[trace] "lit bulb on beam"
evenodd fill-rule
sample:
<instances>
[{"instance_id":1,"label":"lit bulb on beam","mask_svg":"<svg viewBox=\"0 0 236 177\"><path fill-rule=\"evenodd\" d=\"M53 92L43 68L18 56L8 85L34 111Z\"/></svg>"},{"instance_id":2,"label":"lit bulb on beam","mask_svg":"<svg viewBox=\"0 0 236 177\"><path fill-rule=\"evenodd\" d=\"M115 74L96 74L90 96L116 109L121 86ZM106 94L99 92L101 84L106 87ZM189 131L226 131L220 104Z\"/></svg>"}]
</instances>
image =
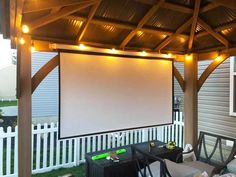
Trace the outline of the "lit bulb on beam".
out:
<instances>
[{"instance_id":1,"label":"lit bulb on beam","mask_svg":"<svg viewBox=\"0 0 236 177\"><path fill-rule=\"evenodd\" d=\"M169 53L166 55L170 58L173 56L171 55L173 54Z\"/></svg>"},{"instance_id":2,"label":"lit bulb on beam","mask_svg":"<svg viewBox=\"0 0 236 177\"><path fill-rule=\"evenodd\" d=\"M31 51L32 53L35 52L35 47L33 46L31 46Z\"/></svg>"},{"instance_id":3,"label":"lit bulb on beam","mask_svg":"<svg viewBox=\"0 0 236 177\"><path fill-rule=\"evenodd\" d=\"M139 54L142 56L146 56L148 54L144 51L143 51Z\"/></svg>"},{"instance_id":4,"label":"lit bulb on beam","mask_svg":"<svg viewBox=\"0 0 236 177\"><path fill-rule=\"evenodd\" d=\"M190 61L192 57L190 56L192 55L187 54L185 57L186 60L189 61Z\"/></svg>"},{"instance_id":5,"label":"lit bulb on beam","mask_svg":"<svg viewBox=\"0 0 236 177\"><path fill-rule=\"evenodd\" d=\"M21 45L25 44L25 42L24 38L20 38L19 41L19 42Z\"/></svg>"},{"instance_id":6,"label":"lit bulb on beam","mask_svg":"<svg viewBox=\"0 0 236 177\"><path fill-rule=\"evenodd\" d=\"M215 60L215 61L220 62L222 59L221 55L220 57L219 55Z\"/></svg>"},{"instance_id":7,"label":"lit bulb on beam","mask_svg":"<svg viewBox=\"0 0 236 177\"><path fill-rule=\"evenodd\" d=\"M79 47L79 49L84 50L85 49L85 45L84 44L80 44Z\"/></svg>"},{"instance_id":8,"label":"lit bulb on beam","mask_svg":"<svg viewBox=\"0 0 236 177\"><path fill-rule=\"evenodd\" d=\"M110 51L110 53L114 53L113 54L117 53L117 50L114 48L113 47Z\"/></svg>"},{"instance_id":9,"label":"lit bulb on beam","mask_svg":"<svg viewBox=\"0 0 236 177\"><path fill-rule=\"evenodd\" d=\"M29 27L27 25L23 25L22 28L22 32L25 33L29 33Z\"/></svg>"}]
</instances>

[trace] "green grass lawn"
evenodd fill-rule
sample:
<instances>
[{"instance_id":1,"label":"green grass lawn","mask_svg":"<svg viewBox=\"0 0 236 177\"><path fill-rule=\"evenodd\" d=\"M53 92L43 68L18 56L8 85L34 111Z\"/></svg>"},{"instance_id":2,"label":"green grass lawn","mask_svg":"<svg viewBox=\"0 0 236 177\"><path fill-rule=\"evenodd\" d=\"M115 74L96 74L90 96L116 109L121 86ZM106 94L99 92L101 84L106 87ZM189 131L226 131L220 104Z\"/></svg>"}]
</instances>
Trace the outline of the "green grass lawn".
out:
<instances>
[{"instance_id":1,"label":"green grass lawn","mask_svg":"<svg viewBox=\"0 0 236 177\"><path fill-rule=\"evenodd\" d=\"M47 173L37 174L31 176L33 177L55 177L62 176L67 174L71 174L75 176L76 177L85 177L85 165L80 165L80 166L69 168L63 168L56 170L51 171Z\"/></svg>"},{"instance_id":2,"label":"green grass lawn","mask_svg":"<svg viewBox=\"0 0 236 177\"><path fill-rule=\"evenodd\" d=\"M17 101L0 101L0 107L13 106L17 106Z\"/></svg>"}]
</instances>

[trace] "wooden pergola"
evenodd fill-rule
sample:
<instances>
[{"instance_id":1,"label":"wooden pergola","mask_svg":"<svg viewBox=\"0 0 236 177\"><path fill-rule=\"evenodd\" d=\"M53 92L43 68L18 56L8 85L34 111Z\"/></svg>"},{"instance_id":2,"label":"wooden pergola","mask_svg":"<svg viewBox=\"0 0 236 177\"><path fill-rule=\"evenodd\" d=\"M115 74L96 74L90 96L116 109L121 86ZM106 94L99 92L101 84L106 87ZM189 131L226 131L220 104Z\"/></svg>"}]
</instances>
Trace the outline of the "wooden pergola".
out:
<instances>
[{"instance_id":1,"label":"wooden pergola","mask_svg":"<svg viewBox=\"0 0 236 177\"><path fill-rule=\"evenodd\" d=\"M58 56L53 58L31 78L31 48L33 47L38 51L57 51L53 44L76 46L83 44L99 50L108 49L113 49L120 50L121 57L124 53L129 53L135 56L134 52L146 51L144 52L149 53L141 58L171 58L175 61L180 62L184 62L184 76L181 75L177 68L174 68L174 74L184 93L185 143L193 143L197 141L198 130L197 126L198 122L197 110L198 92L205 81L212 72L225 60L230 56L236 55L236 2L233 0L39 0L1 0L0 3L1 22L0 20L1 32L5 38L11 39L11 47L17 49L17 62L17 94L19 111L18 115L19 139L19 177L27 177L31 176L31 139L32 132L31 117L31 96L33 92L44 78L58 65ZM198 67L198 61L214 59L199 78L197 73Z\"/></svg>"}]
</instances>

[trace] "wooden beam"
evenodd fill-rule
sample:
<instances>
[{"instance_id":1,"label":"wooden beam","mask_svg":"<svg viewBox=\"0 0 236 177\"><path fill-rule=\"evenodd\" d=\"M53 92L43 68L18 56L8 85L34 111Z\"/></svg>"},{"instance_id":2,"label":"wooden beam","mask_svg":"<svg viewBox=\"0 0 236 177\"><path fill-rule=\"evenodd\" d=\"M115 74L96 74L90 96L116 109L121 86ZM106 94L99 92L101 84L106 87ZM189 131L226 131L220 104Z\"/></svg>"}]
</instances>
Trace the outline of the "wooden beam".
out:
<instances>
[{"instance_id":1,"label":"wooden beam","mask_svg":"<svg viewBox=\"0 0 236 177\"><path fill-rule=\"evenodd\" d=\"M192 49L194 36L197 24L198 15L199 13L201 0L195 0L195 3L193 17L193 22L192 22L190 34L188 46L188 50L191 50Z\"/></svg>"},{"instance_id":2,"label":"wooden beam","mask_svg":"<svg viewBox=\"0 0 236 177\"><path fill-rule=\"evenodd\" d=\"M142 28L147 21L156 13L161 6L163 4L164 0L160 0L158 3L153 6L152 7L139 22L136 28L129 33L127 37L123 40L120 46L122 48L124 48L133 37L134 37L138 30L140 30L140 28Z\"/></svg>"},{"instance_id":3,"label":"wooden beam","mask_svg":"<svg viewBox=\"0 0 236 177\"><path fill-rule=\"evenodd\" d=\"M93 18L90 23L93 24L104 25L108 25L123 29L134 30L137 26L132 24L119 21L112 20L101 18ZM168 30L164 30L156 28L147 27L143 27L139 29L141 30L141 31L154 34L171 35L175 33L173 32ZM76 16L70 15L66 17L63 18L71 20L86 21L86 18L81 16ZM188 37L188 35L184 34L179 34L180 37Z\"/></svg>"},{"instance_id":4,"label":"wooden beam","mask_svg":"<svg viewBox=\"0 0 236 177\"><path fill-rule=\"evenodd\" d=\"M85 23L82 28L82 29L77 36L76 42L79 43L82 39L92 19L95 14L97 9L99 6L101 2L101 0L100 0L94 5L93 5L88 15L88 17Z\"/></svg>"},{"instance_id":5,"label":"wooden beam","mask_svg":"<svg viewBox=\"0 0 236 177\"><path fill-rule=\"evenodd\" d=\"M162 42L153 50L155 50L159 51L171 42L171 40L172 40L178 35L184 31L191 23L192 22L192 18L191 18L183 24L177 29L175 33L168 37Z\"/></svg>"},{"instance_id":6,"label":"wooden beam","mask_svg":"<svg viewBox=\"0 0 236 177\"><path fill-rule=\"evenodd\" d=\"M2 0L0 3L0 13L1 23L1 27L0 31L3 35L3 38L8 38L10 37L9 28L10 30L10 25L9 21L10 23L9 17L10 13L9 15L9 0Z\"/></svg>"},{"instance_id":7,"label":"wooden beam","mask_svg":"<svg viewBox=\"0 0 236 177\"><path fill-rule=\"evenodd\" d=\"M15 39L16 35L15 34L15 24L16 20L15 22L16 18L16 1L14 0L10 0L10 34L11 44L11 48L15 48L14 49L16 48L16 43L17 41Z\"/></svg>"},{"instance_id":8,"label":"wooden beam","mask_svg":"<svg viewBox=\"0 0 236 177\"><path fill-rule=\"evenodd\" d=\"M31 159L31 151L32 141L31 143L32 135L32 118L31 109L32 105L31 92L31 49L30 51L31 45L31 41L30 36L23 35L25 41L24 45L17 46L17 53L18 51L17 58L17 68L18 76L17 80L18 84L17 83L18 97L18 152L18 176L21 177L31 177L32 168Z\"/></svg>"},{"instance_id":9,"label":"wooden beam","mask_svg":"<svg viewBox=\"0 0 236 177\"><path fill-rule=\"evenodd\" d=\"M50 12L50 14L52 14L56 13L61 10L61 7L54 7L56 8L52 8Z\"/></svg>"},{"instance_id":10,"label":"wooden beam","mask_svg":"<svg viewBox=\"0 0 236 177\"><path fill-rule=\"evenodd\" d=\"M213 30L209 25L202 20L203 19L198 18L198 22L200 26L204 28L207 32L219 41L227 47L228 47L229 43L227 39L226 39L218 33Z\"/></svg>"},{"instance_id":11,"label":"wooden beam","mask_svg":"<svg viewBox=\"0 0 236 177\"><path fill-rule=\"evenodd\" d=\"M177 68L174 66L174 75L180 86L183 92L185 91L185 82L183 78Z\"/></svg>"},{"instance_id":12,"label":"wooden beam","mask_svg":"<svg viewBox=\"0 0 236 177\"><path fill-rule=\"evenodd\" d=\"M90 1L90 0L88 1L84 1L79 4L72 6L70 6L63 8L58 12L51 14L45 16L36 20L35 20L28 24L29 28L31 31L35 29L45 25L53 22L59 19L76 12L90 6L94 4L95 1Z\"/></svg>"},{"instance_id":13,"label":"wooden beam","mask_svg":"<svg viewBox=\"0 0 236 177\"><path fill-rule=\"evenodd\" d=\"M199 91L206 80L215 69L223 62L231 56L227 54L224 54L220 56L220 58L213 60L213 61L205 70L200 77L198 81L198 91Z\"/></svg>"},{"instance_id":14,"label":"wooden beam","mask_svg":"<svg viewBox=\"0 0 236 177\"><path fill-rule=\"evenodd\" d=\"M24 5L24 1L26 0L17 0L17 4L16 8L17 6L16 13L15 28L15 36L18 37L19 37L21 33L22 19L22 12Z\"/></svg>"},{"instance_id":15,"label":"wooden beam","mask_svg":"<svg viewBox=\"0 0 236 177\"><path fill-rule=\"evenodd\" d=\"M236 22L234 21L235 22L231 22L217 27L213 29L213 30L217 32L221 32L221 34L223 30L226 30L232 28L236 28ZM208 32L204 31L197 33L195 36L196 39L203 36L208 35Z\"/></svg>"},{"instance_id":16,"label":"wooden beam","mask_svg":"<svg viewBox=\"0 0 236 177\"><path fill-rule=\"evenodd\" d=\"M193 13L193 9L192 9L188 7L172 3L168 2L164 2L163 6L161 7L164 8L179 12L184 13L190 14Z\"/></svg>"},{"instance_id":17,"label":"wooden beam","mask_svg":"<svg viewBox=\"0 0 236 177\"><path fill-rule=\"evenodd\" d=\"M236 9L236 1L234 0L207 0L213 2L222 6L233 9Z\"/></svg>"},{"instance_id":18,"label":"wooden beam","mask_svg":"<svg viewBox=\"0 0 236 177\"><path fill-rule=\"evenodd\" d=\"M183 13L191 14L193 13L193 9L190 8L185 6L172 3L168 2L164 2L163 6L161 7L164 8L176 11ZM136 0L136 1L144 4L153 5L157 3L157 0Z\"/></svg>"},{"instance_id":19,"label":"wooden beam","mask_svg":"<svg viewBox=\"0 0 236 177\"><path fill-rule=\"evenodd\" d=\"M198 58L196 54L192 54L190 59L184 61L184 76L185 82L184 103L184 123L185 127L184 132L185 140L185 144L196 144L198 137L198 101L197 88L198 68Z\"/></svg>"},{"instance_id":20,"label":"wooden beam","mask_svg":"<svg viewBox=\"0 0 236 177\"><path fill-rule=\"evenodd\" d=\"M84 0L54 0L50 0L44 1L46 0L38 1L34 1L30 0L32 1L28 1L24 4L23 13L28 13L40 11L45 10L57 8L60 8L68 6L81 4Z\"/></svg>"},{"instance_id":21,"label":"wooden beam","mask_svg":"<svg viewBox=\"0 0 236 177\"><path fill-rule=\"evenodd\" d=\"M32 88L31 92L33 95L33 93L38 86L43 80L52 70L58 66L59 62L59 56L57 55L50 60L41 68L39 70L32 78L31 84L32 82Z\"/></svg>"},{"instance_id":22,"label":"wooden beam","mask_svg":"<svg viewBox=\"0 0 236 177\"><path fill-rule=\"evenodd\" d=\"M210 3L201 8L199 13L204 13L213 9L220 6L218 5L220 4L217 4L213 2L211 3Z\"/></svg>"}]
</instances>

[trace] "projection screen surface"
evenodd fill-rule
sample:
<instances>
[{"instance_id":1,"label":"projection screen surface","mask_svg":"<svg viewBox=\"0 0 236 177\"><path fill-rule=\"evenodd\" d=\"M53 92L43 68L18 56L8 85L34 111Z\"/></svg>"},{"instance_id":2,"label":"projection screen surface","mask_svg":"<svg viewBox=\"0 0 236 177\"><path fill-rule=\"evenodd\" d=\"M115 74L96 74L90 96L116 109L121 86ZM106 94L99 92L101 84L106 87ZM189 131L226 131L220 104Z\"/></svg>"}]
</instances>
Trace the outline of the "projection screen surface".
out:
<instances>
[{"instance_id":1,"label":"projection screen surface","mask_svg":"<svg viewBox=\"0 0 236 177\"><path fill-rule=\"evenodd\" d=\"M129 129L147 127L173 123L172 117L173 85L173 70L172 61L166 60L155 60L123 58L107 56L103 56L82 54L66 53L60 52L60 69L59 73L60 77L60 93L59 124L59 139L64 138L89 135L94 134Z\"/></svg>"}]
</instances>

